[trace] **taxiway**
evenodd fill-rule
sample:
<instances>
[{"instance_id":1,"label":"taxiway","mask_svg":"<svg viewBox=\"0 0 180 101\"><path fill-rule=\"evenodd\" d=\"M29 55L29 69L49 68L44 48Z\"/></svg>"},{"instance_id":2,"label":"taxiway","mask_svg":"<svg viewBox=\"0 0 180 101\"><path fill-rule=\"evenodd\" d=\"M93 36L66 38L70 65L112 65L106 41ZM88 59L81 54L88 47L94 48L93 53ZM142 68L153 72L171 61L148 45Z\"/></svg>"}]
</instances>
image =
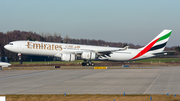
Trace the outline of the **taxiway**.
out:
<instances>
[{"instance_id":1,"label":"taxiway","mask_svg":"<svg viewBox=\"0 0 180 101\"><path fill-rule=\"evenodd\" d=\"M95 70L91 69L77 70L25 70L10 70L0 71L0 95L11 94L65 94L63 93L70 94L123 94L124 92L127 94L168 94L166 93L173 94L180 94L180 67L157 67L159 68L154 68L120 69Z\"/></svg>"}]
</instances>

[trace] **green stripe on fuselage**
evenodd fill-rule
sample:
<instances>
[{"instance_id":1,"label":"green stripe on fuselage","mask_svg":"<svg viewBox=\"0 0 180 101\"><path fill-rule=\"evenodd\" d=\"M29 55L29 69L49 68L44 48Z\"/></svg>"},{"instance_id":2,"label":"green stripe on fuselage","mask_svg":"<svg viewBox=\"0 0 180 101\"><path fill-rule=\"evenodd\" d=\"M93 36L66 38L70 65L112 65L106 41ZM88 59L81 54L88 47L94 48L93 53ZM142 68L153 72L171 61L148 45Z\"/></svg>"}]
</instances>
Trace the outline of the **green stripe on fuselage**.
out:
<instances>
[{"instance_id":1,"label":"green stripe on fuselage","mask_svg":"<svg viewBox=\"0 0 180 101\"><path fill-rule=\"evenodd\" d=\"M156 41L158 42L165 39L169 38L170 34L171 36L172 31L170 32L169 33L165 35L158 39L160 40Z\"/></svg>"}]
</instances>

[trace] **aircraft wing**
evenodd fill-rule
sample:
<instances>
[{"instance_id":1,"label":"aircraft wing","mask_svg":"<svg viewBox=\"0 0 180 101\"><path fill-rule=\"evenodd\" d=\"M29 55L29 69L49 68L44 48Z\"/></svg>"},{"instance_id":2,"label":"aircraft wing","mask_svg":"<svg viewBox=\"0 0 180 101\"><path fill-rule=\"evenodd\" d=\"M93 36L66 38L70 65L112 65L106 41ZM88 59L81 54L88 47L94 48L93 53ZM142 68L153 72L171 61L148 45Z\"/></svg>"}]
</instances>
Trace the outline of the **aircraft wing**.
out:
<instances>
[{"instance_id":1,"label":"aircraft wing","mask_svg":"<svg viewBox=\"0 0 180 101\"><path fill-rule=\"evenodd\" d=\"M110 50L97 51L95 52L99 55L108 55L112 53L113 52L118 51L122 51L127 50L129 46L127 46L125 47L120 49Z\"/></svg>"},{"instance_id":2,"label":"aircraft wing","mask_svg":"<svg viewBox=\"0 0 180 101\"><path fill-rule=\"evenodd\" d=\"M161 51L163 52L155 53L153 54L155 55L167 55L169 53L174 53L176 51Z\"/></svg>"},{"instance_id":3,"label":"aircraft wing","mask_svg":"<svg viewBox=\"0 0 180 101\"><path fill-rule=\"evenodd\" d=\"M80 55L85 51L95 52L96 54L101 56L104 55L108 55L112 53L113 52L118 51L122 51L127 50L129 46L127 46L125 47L120 49L116 49L104 50L96 50L98 51L92 50L83 50L75 52L76 55Z\"/></svg>"},{"instance_id":4,"label":"aircraft wing","mask_svg":"<svg viewBox=\"0 0 180 101\"><path fill-rule=\"evenodd\" d=\"M79 56L84 52L94 52L98 55L101 56L108 55L108 57L110 53L111 54L113 52L118 51L122 51L127 50L129 46L125 46L127 47L116 49L102 50L94 50L84 49L77 51L70 51L58 53L53 56L60 57L62 56L60 55L64 53L67 54L76 54L74 55Z\"/></svg>"}]
</instances>

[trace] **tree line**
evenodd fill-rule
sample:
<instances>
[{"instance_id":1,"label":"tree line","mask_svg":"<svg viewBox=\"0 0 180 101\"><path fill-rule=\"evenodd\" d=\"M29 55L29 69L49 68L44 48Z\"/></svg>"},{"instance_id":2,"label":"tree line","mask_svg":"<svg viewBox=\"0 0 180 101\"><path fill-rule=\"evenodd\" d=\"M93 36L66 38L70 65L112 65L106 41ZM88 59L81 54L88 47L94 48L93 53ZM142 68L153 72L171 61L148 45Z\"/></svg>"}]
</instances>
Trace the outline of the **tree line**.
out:
<instances>
[{"instance_id":1,"label":"tree line","mask_svg":"<svg viewBox=\"0 0 180 101\"><path fill-rule=\"evenodd\" d=\"M9 61L18 61L18 58L17 53L14 53L9 51L5 49L4 50L4 45L5 45L12 41L22 40L39 41L51 42L64 43L75 44L92 45L101 46L114 47L118 47L123 48L121 47L129 46L131 48L137 48L143 47L139 45L135 45L131 43L113 42L109 42L101 40L89 39L79 39L69 38L69 37L67 34L64 38L59 34L55 33L53 34L45 33L41 33L39 34L35 32L29 31L30 32L24 31L15 30L13 31L9 31L5 33L1 32L0 33L0 54L1 52L0 57L7 57ZM43 60L49 61L54 59L53 57L43 56L38 56L26 55L22 55L22 60L25 61L45 61ZM169 47L165 49L168 50L175 50L176 52L172 54L179 55L180 53L180 47L178 46L172 46L174 47Z\"/></svg>"}]
</instances>

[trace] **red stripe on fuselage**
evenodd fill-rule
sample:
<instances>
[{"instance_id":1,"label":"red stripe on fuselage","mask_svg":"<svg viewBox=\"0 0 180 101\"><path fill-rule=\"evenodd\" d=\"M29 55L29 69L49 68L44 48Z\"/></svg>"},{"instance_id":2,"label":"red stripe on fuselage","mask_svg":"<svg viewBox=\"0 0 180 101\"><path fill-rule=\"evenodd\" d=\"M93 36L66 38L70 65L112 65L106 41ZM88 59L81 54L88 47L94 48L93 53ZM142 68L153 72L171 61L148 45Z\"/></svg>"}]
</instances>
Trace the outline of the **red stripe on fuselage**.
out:
<instances>
[{"instance_id":1,"label":"red stripe on fuselage","mask_svg":"<svg viewBox=\"0 0 180 101\"><path fill-rule=\"evenodd\" d=\"M150 50L155 43L159 40L159 38L157 39L152 42L140 52L134 57L131 59L130 60L136 59L137 58L143 55Z\"/></svg>"}]
</instances>

